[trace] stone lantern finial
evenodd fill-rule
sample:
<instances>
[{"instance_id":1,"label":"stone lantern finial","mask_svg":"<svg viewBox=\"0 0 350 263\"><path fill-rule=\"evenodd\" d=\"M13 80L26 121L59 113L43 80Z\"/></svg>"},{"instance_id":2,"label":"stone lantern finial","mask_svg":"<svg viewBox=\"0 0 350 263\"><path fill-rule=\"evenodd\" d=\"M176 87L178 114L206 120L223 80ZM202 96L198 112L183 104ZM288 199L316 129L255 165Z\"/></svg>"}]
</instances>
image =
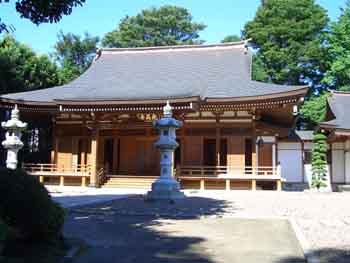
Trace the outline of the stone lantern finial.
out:
<instances>
[{"instance_id":1,"label":"stone lantern finial","mask_svg":"<svg viewBox=\"0 0 350 263\"><path fill-rule=\"evenodd\" d=\"M172 116L172 108L169 102L169 100L167 100L166 104L163 108L163 111L164 117L169 118L173 117Z\"/></svg>"}]
</instances>

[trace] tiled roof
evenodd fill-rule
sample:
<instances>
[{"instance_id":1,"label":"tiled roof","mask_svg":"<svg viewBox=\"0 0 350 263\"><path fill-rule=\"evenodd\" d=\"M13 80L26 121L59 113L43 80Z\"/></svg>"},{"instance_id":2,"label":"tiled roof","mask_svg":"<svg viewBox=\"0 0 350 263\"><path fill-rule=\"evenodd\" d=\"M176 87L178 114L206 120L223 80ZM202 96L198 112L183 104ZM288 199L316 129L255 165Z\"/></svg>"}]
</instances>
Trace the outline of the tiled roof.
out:
<instances>
[{"instance_id":1,"label":"tiled roof","mask_svg":"<svg viewBox=\"0 0 350 263\"><path fill-rule=\"evenodd\" d=\"M321 123L321 127L324 126L330 126L339 129L350 129L350 92L337 92L335 90L327 100L327 121Z\"/></svg>"},{"instance_id":2,"label":"tiled roof","mask_svg":"<svg viewBox=\"0 0 350 263\"><path fill-rule=\"evenodd\" d=\"M243 97L267 95L297 90L306 87L269 84L251 80L251 53L246 47L244 42L214 45L182 46L151 48L117 49L102 49L96 59L87 71L75 80L63 86L33 91L3 95L2 98L27 101L50 102L57 100L78 100L86 101L109 100L130 100L163 99L197 97L202 99L211 98L224 98Z\"/></svg>"}]
</instances>

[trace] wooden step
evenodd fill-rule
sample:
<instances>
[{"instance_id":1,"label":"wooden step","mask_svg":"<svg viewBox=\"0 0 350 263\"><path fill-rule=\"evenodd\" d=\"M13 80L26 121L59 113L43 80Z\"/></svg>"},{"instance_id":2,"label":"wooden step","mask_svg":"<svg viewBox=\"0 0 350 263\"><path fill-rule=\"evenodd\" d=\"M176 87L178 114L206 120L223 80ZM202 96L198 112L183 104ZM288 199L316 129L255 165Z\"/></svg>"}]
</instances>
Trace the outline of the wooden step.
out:
<instances>
[{"instance_id":1,"label":"wooden step","mask_svg":"<svg viewBox=\"0 0 350 263\"><path fill-rule=\"evenodd\" d=\"M107 180L102 186L102 187L111 188L130 188L147 189L151 189L151 186L153 182L158 178L156 177L152 177L132 176L123 176L119 177L111 177L107 178Z\"/></svg>"}]
</instances>

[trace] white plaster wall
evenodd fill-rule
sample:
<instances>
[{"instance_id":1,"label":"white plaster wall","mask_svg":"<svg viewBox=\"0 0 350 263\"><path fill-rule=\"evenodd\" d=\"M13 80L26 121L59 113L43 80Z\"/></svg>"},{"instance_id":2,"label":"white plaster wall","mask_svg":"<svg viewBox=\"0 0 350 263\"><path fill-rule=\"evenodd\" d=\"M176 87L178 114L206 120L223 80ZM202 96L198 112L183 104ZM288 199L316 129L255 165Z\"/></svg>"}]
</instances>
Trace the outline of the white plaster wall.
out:
<instances>
[{"instance_id":1,"label":"white plaster wall","mask_svg":"<svg viewBox=\"0 0 350 263\"><path fill-rule=\"evenodd\" d=\"M345 161L344 148L344 144L342 143L336 143L332 144L332 182L335 183L344 183L345 181Z\"/></svg>"},{"instance_id":2,"label":"white plaster wall","mask_svg":"<svg viewBox=\"0 0 350 263\"><path fill-rule=\"evenodd\" d=\"M281 167L281 171L282 177L286 179L286 182L301 182L303 181L302 176L302 162L301 143L296 143L292 142L294 143L278 143L277 147L278 155L278 162L280 163Z\"/></svg>"}]
</instances>

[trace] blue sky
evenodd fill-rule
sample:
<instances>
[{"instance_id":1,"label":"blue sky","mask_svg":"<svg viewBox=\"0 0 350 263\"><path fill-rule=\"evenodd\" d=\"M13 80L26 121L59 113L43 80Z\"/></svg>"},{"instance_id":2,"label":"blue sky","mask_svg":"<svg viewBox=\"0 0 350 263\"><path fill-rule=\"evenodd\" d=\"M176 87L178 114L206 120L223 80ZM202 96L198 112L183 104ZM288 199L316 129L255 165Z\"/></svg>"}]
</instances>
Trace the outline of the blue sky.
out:
<instances>
[{"instance_id":1,"label":"blue sky","mask_svg":"<svg viewBox=\"0 0 350 263\"><path fill-rule=\"evenodd\" d=\"M13 25L16 29L13 35L19 40L29 45L36 51L42 53L52 52L52 48L57 39L57 33L61 30L78 34L82 34L87 31L92 35L102 36L116 27L122 17L126 15L135 15L141 10L153 6L160 6L166 4L176 5L184 7L190 10L195 22L203 22L208 26L201 34L201 38L208 43L216 43L223 39L226 35L233 34L239 34L245 23L254 17L255 12L261 0L169 0L165 1L161 0L130 0L126 1L118 0L87 0L84 6L75 8L72 14L63 18L58 24L42 24L37 26L28 21L19 17L14 8L14 0L9 3L2 3L0 9L0 16L4 23ZM344 6L346 0L317 0L318 3L328 10L329 15L333 21L339 16L339 8Z\"/></svg>"}]
</instances>

